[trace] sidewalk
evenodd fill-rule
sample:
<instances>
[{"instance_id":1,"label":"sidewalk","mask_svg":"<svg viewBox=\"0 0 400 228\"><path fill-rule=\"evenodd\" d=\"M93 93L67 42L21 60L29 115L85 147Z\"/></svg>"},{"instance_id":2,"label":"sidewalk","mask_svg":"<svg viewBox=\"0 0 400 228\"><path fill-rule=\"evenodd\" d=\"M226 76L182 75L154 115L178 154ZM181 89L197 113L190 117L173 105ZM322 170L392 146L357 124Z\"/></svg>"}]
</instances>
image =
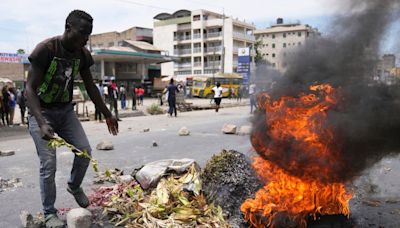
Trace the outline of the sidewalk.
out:
<instances>
[{"instance_id":1,"label":"sidewalk","mask_svg":"<svg viewBox=\"0 0 400 228\"><path fill-rule=\"evenodd\" d=\"M121 103L122 102L118 101L118 111L121 118L146 115L150 115L147 112L147 108L153 104L159 104L159 99L153 98L144 98L143 105L137 105L136 110L132 110L132 100L127 100L127 108L124 110L121 109ZM86 110L89 116L89 120L94 120L94 115L95 111L94 104L90 101L86 101L88 102L76 104L80 107L78 107L79 117L86 117L86 112L84 116L82 110ZM209 109L213 107L213 103L209 99L199 98L193 98L189 99L185 99L185 101L192 104L192 106L199 106L205 109ZM247 98L242 99L240 103L235 99L223 98L221 104L221 108L227 107L244 106L249 105L249 99ZM21 125L21 118L19 106L17 105L15 112L14 121L14 125ZM164 101L164 105L161 107L165 110L168 110L168 103ZM4 126L0 125L0 131L3 131ZM110 104L107 104L108 109Z\"/></svg>"}]
</instances>

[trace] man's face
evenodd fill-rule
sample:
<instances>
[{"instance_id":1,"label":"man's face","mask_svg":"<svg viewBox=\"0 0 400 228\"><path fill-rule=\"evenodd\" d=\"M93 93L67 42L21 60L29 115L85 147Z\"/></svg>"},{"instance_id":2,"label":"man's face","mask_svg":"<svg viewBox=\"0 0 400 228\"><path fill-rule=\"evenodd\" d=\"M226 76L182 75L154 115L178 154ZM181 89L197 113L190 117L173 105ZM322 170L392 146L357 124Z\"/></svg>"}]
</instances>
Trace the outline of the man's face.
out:
<instances>
[{"instance_id":1,"label":"man's face","mask_svg":"<svg viewBox=\"0 0 400 228\"><path fill-rule=\"evenodd\" d=\"M85 46L86 45L90 35L92 32L92 23L88 22L87 20L81 19L76 19L67 25L67 27L68 41L74 49L79 49Z\"/></svg>"}]
</instances>

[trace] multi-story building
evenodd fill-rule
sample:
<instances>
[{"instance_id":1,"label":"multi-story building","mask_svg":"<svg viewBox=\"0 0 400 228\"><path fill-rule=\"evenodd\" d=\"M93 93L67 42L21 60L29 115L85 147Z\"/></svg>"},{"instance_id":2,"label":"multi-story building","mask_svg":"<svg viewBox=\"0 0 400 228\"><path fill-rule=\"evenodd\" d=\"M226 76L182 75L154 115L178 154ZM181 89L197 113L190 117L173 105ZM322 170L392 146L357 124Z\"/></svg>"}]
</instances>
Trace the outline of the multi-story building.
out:
<instances>
[{"instance_id":1,"label":"multi-story building","mask_svg":"<svg viewBox=\"0 0 400 228\"><path fill-rule=\"evenodd\" d=\"M378 62L375 69L374 80L379 81L386 84L390 84L389 85L394 83L395 78L396 77L392 76L391 72L396 66L396 56L393 54L385 54Z\"/></svg>"},{"instance_id":2,"label":"multi-story building","mask_svg":"<svg viewBox=\"0 0 400 228\"><path fill-rule=\"evenodd\" d=\"M119 44L124 40L140 41L144 41L149 43L152 44L153 42L153 30L149 28L135 27L133 27L128 29L121 32L116 32L116 31L97 34L94 34L90 36L89 43L89 49L96 48L101 48L115 46L120 46Z\"/></svg>"},{"instance_id":3,"label":"multi-story building","mask_svg":"<svg viewBox=\"0 0 400 228\"><path fill-rule=\"evenodd\" d=\"M229 73L236 72L238 59L238 48L249 47L255 43L255 38L253 33L255 29L254 25L231 17L201 9L192 11L184 10L179 10L172 14L164 13L160 13L154 17L154 45L161 49L168 51L170 55L178 56L180 60L176 62L164 63L161 66L162 75L175 76L181 80L185 80L188 76L199 75L206 75L211 76L217 72Z\"/></svg>"},{"instance_id":4,"label":"multi-story building","mask_svg":"<svg viewBox=\"0 0 400 228\"><path fill-rule=\"evenodd\" d=\"M272 25L271 27L264 29L260 29L255 31L255 36L257 41L260 42L258 46L258 51L261 55L263 60L265 60L270 66L275 68L280 71L284 71L287 65L286 57L296 52L296 48L300 46L305 44L306 41L311 38L316 37L321 35L319 31L315 28L312 28L311 26L298 23L289 23L285 24L282 18L278 18L276 25Z\"/></svg>"},{"instance_id":5,"label":"multi-story building","mask_svg":"<svg viewBox=\"0 0 400 228\"><path fill-rule=\"evenodd\" d=\"M161 79L160 63L173 60L170 56L165 56L163 51L152 45L152 29L134 27L121 32L108 32L99 34L95 34L90 36L87 48L91 51L95 64L91 69L94 79L106 80L115 79L118 84L122 84L129 88L136 86L143 86L148 94L152 94L155 90L159 90L164 88L155 88L154 84Z\"/></svg>"}]
</instances>

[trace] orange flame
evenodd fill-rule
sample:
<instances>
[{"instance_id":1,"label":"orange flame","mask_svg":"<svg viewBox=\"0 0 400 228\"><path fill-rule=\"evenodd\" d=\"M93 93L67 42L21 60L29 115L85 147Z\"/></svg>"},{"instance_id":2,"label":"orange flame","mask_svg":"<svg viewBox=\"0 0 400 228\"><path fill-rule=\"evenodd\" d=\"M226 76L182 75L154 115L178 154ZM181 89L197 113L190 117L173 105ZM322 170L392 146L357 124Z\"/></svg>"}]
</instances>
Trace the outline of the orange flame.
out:
<instances>
[{"instance_id":1,"label":"orange flame","mask_svg":"<svg viewBox=\"0 0 400 228\"><path fill-rule=\"evenodd\" d=\"M301 94L299 98L289 97L283 97L276 101L272 101L268 94L264 93L260 95L258 100L260 109L266 111L266 128L260 128L252 134L252 145L261 156L254 159L253 166L258 174L267 184L256 193L255 199L248 199L242 204L241 208L246 220L256 227L264 227L287 226L306 227L306 221L309 216L316 219L317 215L325 215L338 214L349 215L349 200L353 197L346 190L344 183L340 183L336 172L343 167L339 154L339 147L329 126L326 126L327 111L335 106L340 95L331 85L316 85L310 87L311 94ZM284 226L281 222L286 221Z\"/></svg>"}]
</instances>

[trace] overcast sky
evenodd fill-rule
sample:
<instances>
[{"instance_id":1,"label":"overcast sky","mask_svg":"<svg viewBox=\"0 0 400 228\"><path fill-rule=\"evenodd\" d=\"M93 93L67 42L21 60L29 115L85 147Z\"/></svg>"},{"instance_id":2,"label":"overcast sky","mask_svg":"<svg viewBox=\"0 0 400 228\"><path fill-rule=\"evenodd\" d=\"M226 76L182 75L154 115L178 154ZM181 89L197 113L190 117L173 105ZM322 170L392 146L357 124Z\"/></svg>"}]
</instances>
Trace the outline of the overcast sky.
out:
<instances>
[{"instance_id":1,"label":"overcast sky","mask_svg":"<svg viewBox=\"0 0 400 228\"><path fill-rule=\"evenodd\" d=\"M172 13L180 9L194 10L199 9L205 9L221 13L254 23L259 28L267 27L274 23L277 17L281 17L288 21L297 21L317 27L324 32L331 17L339 12L338 2L348 1L346 0L271 0L144 0L40 0L1 0L0 9L0 52L6 52L15 53L17 49L22 48L29 52L34 48L36 44L46 38L62 34L64 29L65 19L69 12L75 9L81 9L87 11L94 19L93 34L112 31L121 31L134 26L147 27L152 28L153 17L159 13L164 12Z\"/></svg>"}]
</instances>

